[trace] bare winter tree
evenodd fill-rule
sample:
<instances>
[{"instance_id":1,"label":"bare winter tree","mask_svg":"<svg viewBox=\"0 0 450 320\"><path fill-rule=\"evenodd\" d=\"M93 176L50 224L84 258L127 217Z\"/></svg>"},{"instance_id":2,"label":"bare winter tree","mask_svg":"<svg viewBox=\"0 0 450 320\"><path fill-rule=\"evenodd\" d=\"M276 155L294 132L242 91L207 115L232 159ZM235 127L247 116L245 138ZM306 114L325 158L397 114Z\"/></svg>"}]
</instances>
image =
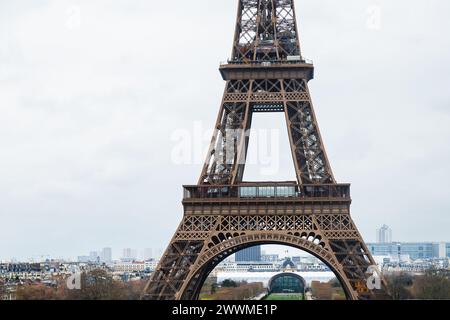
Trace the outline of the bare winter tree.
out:
<instances>
[{"instance_id":1,"label":"bare winter tree","mask_svg":"<svg viewBox=\"0 0 450 320\"><path fill-rule=\"evenodd\" d=\"M139 281L127 282L115 281L106 270L98 269L81 274L81 290L69 290L66 285L66 279L62 278L58 280L58 285L51 287L41 284L29 284L18 286L16 297L19 300L138 300L145 285L145 281Z\"/></svg>"},{"instance_id":2,"label":"bare winter tree","mask_svg":"<svg viewBox=\"0 0 450 320\"><path fill-rule=\"evenodd\" d=\"M415 298L425 300L450 300L450 271L446 270L428 270L424 276L417 277L414 283L413 290Z\"/></svg>"}]
</instances>

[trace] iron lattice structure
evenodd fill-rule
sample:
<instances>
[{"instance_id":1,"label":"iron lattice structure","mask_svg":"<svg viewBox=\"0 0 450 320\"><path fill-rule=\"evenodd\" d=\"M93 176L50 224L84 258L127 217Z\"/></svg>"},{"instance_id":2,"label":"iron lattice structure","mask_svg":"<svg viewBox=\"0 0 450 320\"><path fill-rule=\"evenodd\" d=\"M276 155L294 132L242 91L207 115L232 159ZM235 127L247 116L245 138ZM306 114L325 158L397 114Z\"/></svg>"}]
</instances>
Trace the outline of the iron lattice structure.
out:
<instances>
[{"instance_id":1,"label":"iron lattice structure","mask_svg":"<svg viewBox=\"0 0 450 320\"><path fill-rule=\"evenodd\" d=\"M350 185L336 183L325 150L312 104L308 83L314 76L314 65L302 58L293 0L239 0L236 28L231 59L219 69L226 84L224 95L208 155L197 185L184 187L184 218L144 291L143 299L175 300L197 300L202 285L215 266L229 256L241 250L255 245L270 244L288 245L309 252L327 264L334 272L342 284L348 299L369 299L386 297L384 280L381 290L369 290L367 279L373 274L368 272L375 263L350 215ZM253 114L259 112L284 112L286 119L297 181L291 182L246 183L242 182Z\"/></svg>"}]
</instances>

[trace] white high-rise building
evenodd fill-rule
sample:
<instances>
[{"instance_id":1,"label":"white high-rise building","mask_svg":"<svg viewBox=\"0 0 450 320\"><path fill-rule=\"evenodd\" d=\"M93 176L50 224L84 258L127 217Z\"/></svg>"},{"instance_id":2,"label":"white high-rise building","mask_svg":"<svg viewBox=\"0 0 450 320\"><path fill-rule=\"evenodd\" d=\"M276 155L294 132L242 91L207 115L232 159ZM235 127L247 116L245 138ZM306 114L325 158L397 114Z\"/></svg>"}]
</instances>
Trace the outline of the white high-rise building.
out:
<instances>
[{"instance_id":1,"label":"white high-rise building","mask_svg":"<svg viewBox=\"0 0 450 320\"><path fill-rule=\"evenodd\" d=\"M96 251L91 251L89 255L89 262L98 263L100 259L100 256L98 252Z\"/></svg>"},{"instance_id":2,"label":"white high-rise building","mask_svg":"<svg viewBox=\"0 0 450 320\"><path fill-rule=\"evenodd\" d=\"M112 249L110 248L103 248L101 254L101 262L106 263L111 263L112 261Z\"/></svg>"},{"instance_id":3,"label":"white high-rise building","mask_svg":"<svg viewBox=\"0 0 450 320\"><path fill-rule=\"evenodd\" d=\"M382 227L377 230L377 243L381 244L385 244L392 243L392 230L387 225L383 225Z\"/></svg>"},{"instance_id":4,"label":"white high-rise building","mask_svg":"<svg viewBox=\"0 0 450 320\"><path fill-rule=\"evenodd\" d=\"M137 251L130 248L125 248L123 251L123 255L122 260L127 261L133 261L137 259Z\"/></svg>"},{"instance_id":5,"label":"white high-rise building","mask_svg":"<svg viewBox=\"0 0 450 320\"><path fill-rule=\"evenodd\" d=\"M442 259L447 258L447 244L445 243L439 243L439 258Z\"/></svg>"}]
</instances>

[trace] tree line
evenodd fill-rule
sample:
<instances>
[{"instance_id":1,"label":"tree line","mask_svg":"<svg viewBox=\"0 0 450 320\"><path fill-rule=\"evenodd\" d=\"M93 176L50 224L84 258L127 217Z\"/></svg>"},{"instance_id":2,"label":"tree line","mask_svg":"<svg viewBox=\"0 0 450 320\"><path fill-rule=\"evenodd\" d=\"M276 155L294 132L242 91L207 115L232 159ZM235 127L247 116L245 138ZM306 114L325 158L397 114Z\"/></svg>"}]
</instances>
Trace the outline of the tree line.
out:
<instances>
[{"instance_id":1,"label":"tree line","mask_svg":"<svg viewBox=\"0 0 450 320\"><path fill-rule=\"evenodd\" d=\"M389 292L394 300L409 300L413 299L418 300L450 300L450 270L428 270L424 275L412 275L407 273L403 273L387 276L388 288Z\"/></svg>"},{"instance_id":2,"label":"tree line","mask_svg":"<svg viewBox=\"0 0 450 320\"><path fill-rule=\"evenodd\" d=\"M15 300L138 300L146 282L142 280L129 282L115 281L107 271L100 269L91 271L81 274L81 288L78 290L69 290L66 284L67 279L63 278L58 279L56 285L49 285L42 283L22 284L17 286L15 296ZM0 285L0 292L5 289L5 284Z\"/></svg>"},{"instance_id":3,"label":"tree line","mask_svg":"<svg viewBox=\"0 0 450 320\"><path fill-rule=\"evenodd\" d=\"M17 285L15 296L16 300L138 300L147 281L142 280L127 282L117 281L105 270L99 269L81 274L81 290L69 290L66 285L66 279L61 278L57 281L57 285L53 286L41 283ZM429 270L423 275L412 275L405 272L386 276L389 292L394 300L408 300L412 299L427 300L450 300L450 270ZM201 298L207 299L234 300L250 299L265 292L262 283L255 283L237 282L230 280L226 280L219 285L214 281L207 281L202 290ZM0 278L0 299L5 298L8 293L6 282Z\"/></svg>"}]
</instances>

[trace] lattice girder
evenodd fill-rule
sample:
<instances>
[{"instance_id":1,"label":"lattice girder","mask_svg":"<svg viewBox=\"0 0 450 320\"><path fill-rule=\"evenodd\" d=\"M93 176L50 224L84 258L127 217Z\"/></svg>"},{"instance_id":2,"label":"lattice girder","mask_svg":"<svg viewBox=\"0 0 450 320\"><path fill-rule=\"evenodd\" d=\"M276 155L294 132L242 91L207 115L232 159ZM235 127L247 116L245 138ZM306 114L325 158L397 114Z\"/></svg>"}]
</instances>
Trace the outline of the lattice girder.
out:
<instances>
[{"instance_id":1,"label":"lattice girder","mask_svg":"<svg viewBox=\"0 0 450 320\"><path fill-rule=\"evenodd\" d=\"M301 54L295 15L294 0L240 0L239 4L234 43L233 46L232 61L238 62L261 61L281 61L285 60L290 56L300 56Z\"/></svg>"},{"instance_id":2,"label":"lattice girder","mask_svg":"<svg viewBox=\"0 0 450 320\"><path fill-rule=\"evenodd\" d=\"M253 80L242 80L228 81L226 87L222 105L216 126L216 132L213 137L207 159L199 181L200 184L234 184L242 181L250 138L251 123L254 112L285 112L291 143L291 147L297 175L299 183L308 184L317 184L336 183L326 154L310 97L307 81L303 79L275 79Z\"/></svg>"},{"instance_id":3,"label":"lattice girder","mask_svg":"<svg viewBox=\"0 0 450 320\"><path fill-rule=\"evenodd\" d=\"M361 242L360 236L349 214L319 214L305 215L298 215L186 215L169 249L148 288L152 288L145 297L149 299L168 299L195 298L205 278L217 264L230 255L246 247L260 243L283 244L302 249L314 255L323 261L334 271L341 282L349 298L354 299L358 298L362 299L371 298L373 294L361 285L368 276L367 271L373 262L367 250ZM206 236L193 241L184 239L186 234L193 234L193 239L198 232L205 232ZM333 240L327 237L330 231L336 235ZM173 258L175 254L179 254L178 259Z\"/></svg>"}]
</instances>

